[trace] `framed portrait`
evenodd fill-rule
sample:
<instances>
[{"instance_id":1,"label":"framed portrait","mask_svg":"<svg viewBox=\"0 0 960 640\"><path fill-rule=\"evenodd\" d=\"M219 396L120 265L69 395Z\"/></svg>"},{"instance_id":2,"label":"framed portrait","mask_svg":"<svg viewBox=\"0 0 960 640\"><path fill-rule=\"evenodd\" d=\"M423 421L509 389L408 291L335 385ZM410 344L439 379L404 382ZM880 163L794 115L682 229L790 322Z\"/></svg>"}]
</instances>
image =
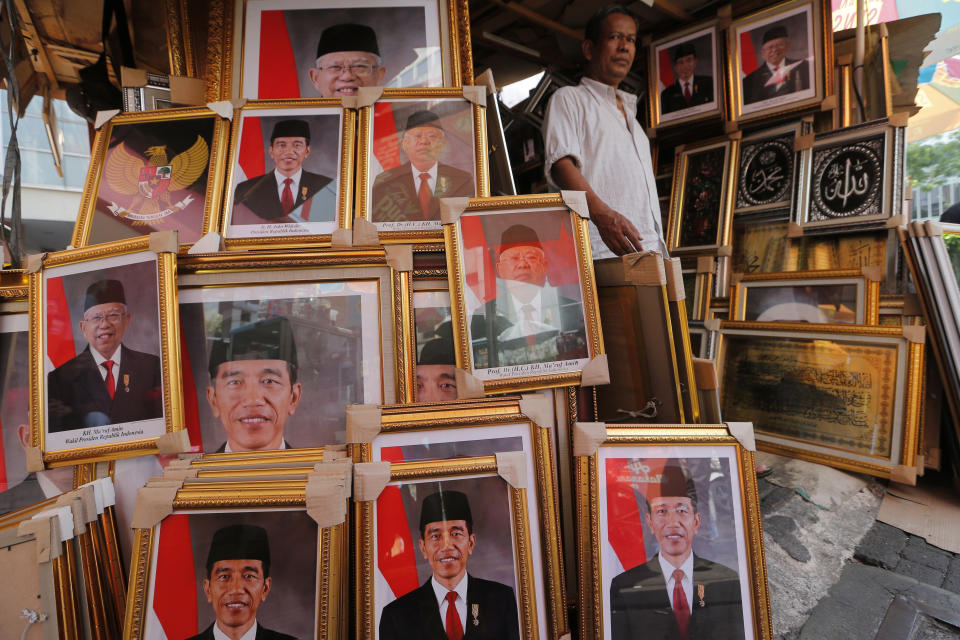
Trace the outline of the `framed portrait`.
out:
<instances>
[{"instance_id":1,"label":"framed portrait","mask_svg":"<svg viewBox=\"0 0 960 640\"><path fill-rule=\"evenodd\" d=\"M428 278L418 279L415 273L412 285L412 311L414 348L409 351L415 356L407 366L413 374L415 382L407 386L413 395L409 400L413 402L442 402L457 400L456 359L453 338L453 324L448 282L447 278Z\"/></svg>"},{"instance_id":2,"label":"framed portrait","mask_svg":"<svg viewBox=\"0 0 960 640\"><path fill-rule=\"evenodd\" d=\"M175 306L175 234L170 235L167 247L151 247L154 237L144 237L46 255L41 272L30 274L30 371L34 399L44 410L31 412L31 446L40 446L45 467L50 467L158 453L158 439L184 430L180 381L180 328ZM171 447L179 447L179 436L169 436Z\"/></svg>"},{"instance_id":3,"label":"framed portrait","mask_svg":"<svg viewBox=\"0 0 960 640\"><path fill-rule=\"evenodd\" d=\"M333 98L354 95L359 86L381 86L395 88L460 86L471 83L473 78L468 21L467 2L460 0L335 0L319 3L314 0L241 0L234 24L234 95L248 99Z\"/></svg>"},{"instance_id":4,"label":"framed portrait","mask_svg":"<svg viewBox=\"0 0 960 640\"><path fill-rule=\"evenodd\" d=\"M808 124L803 121L757 132L742 137L739 153L737 188L734 210L735 220L761 212L766 220L773 210L792 208L798 185L797 177L799 166L794 144L798 136L807 134Z\"/></svg>"},{"instance_id":5,"label":"framed portrait","mask_svg":"<svg viewBox=\"0 0 960 640\"><path fill-rule=\"evenodd\" d=\"M887 478L915 465L919 431L924 365L924 327L868 327L833 324L726 322L720 324L723 340L718 360L721 388L721 406L725 419L753 422L759 449Z\"/></svg>"},{"instance_id":6,"label":"framed portrait","mask_svg":"<svg viewBox=\"0 0 960 640\"><path fill-rule=\"evenodd\" d=\"M719 247L730 244L733 193L737 171L730 161L738 154L739 140L724 139L676 149L674 192L671 202L667 242L670 253L680 255L686 253L715 253Z\"/></svg>"},{"instance_id":7,"label":"framed portrait","mask_svg":"<svg viewBox=\"0 0 960 640\"><path fill-rule=\"evenodd\" d=\"M823 62L833 60L833 37L829 19L829 4L824 0L791 0L733 20L728 28L729 76L732 83L732 120L745 121L810 108L819 108L825 98L833 93L833 64Z\"/></svg>"},{"instance_id":8,"label":"framed portrait","mask_svg":"<svg viewBox=\"0 0 960 640\"><path fill-rule=\"evenodd\" d=\"M222 230L227 250L276 247L315 247L329 243L334 230L347 227L352 216L355 112L343 107L340 99L257 101L248 102L236 112L233 122L230 167L227 181L228 189L224 200Z\"/></svg>"},{"instance_id":9,"label":"framed portrait","mask_svg":"<svg viewBox=\"0 0 960 640\"><path fill-rule=\"evenodd\" d=\"M229 131L227 120L205 107L188 107L147 112L122 113L114 116L98 130L91 153L91 161L71 242L74 248L145 236L153 232L177 230L184 251L208 232L217 230Z\"/></svg>"},{"instance_id":10,"label":"framed portrait","mask_svg":"<svg viewBox=\"0 0 960 640\"><path fill-rule=\"evenodd\" d=\"M544 73L541 79L524 104L520 113L540 129L543 125L550 98L559 88L576 84L574 81L559 73L548 69Z\"/></svg>"},{"instance_id":11,"label":"framed portrait","mask_svg":"<svg viewBox=\"0 0 960 640\"><path fill-rule=\"evenodd\" d=\"M348 554L346 523L322 527L306 512L306 477L291 481L273 480L225 489L214 484L196 484L180 489L172 502L172 513L149 528L136 528L124 632L124 638L139 639L156 637L183 638L212 633L214 626L239 628L258 626L257 633L275 637L326 639L347 638L345 583ZM230 583L245 579L252 604L238 611L223 602Z\"/></svg>"},{"instance_id":12,"label":"framed portrait","mask_svg":"<svg viewBox=\"0 0 960 640\"><path fill-rule=\"evenodd\" d=\"M689 332L693 357L702 359L715 360L720 340L719 325L719 321L703 321L690 321L689 326Z\"/></svg>"},{"instance_id":13,"label":"framed portrait","mask_svg":"<svg viewBox=\"0 0 960 640\"><path fill-rule=\"evenodd\" d=\"M723 75L720 67L719 42L719 31L715 21L708 24L698 25L655 41L649 45L649 65L651 126L658 128L722 115L724 108Z\"/></svg>"},{"instance_id":14,"label":"framed portrait","mask_svg":"<svg viewBox=\"0 0 960 640\"><path fill-rule=\"evenodd\" d=\"M549 531L557 526L559 510L557 481L552 471L555 467L552 425L555 419L552 399L528 393L522 397L495 398L430 406L406 406L384 407L380 419L380 432L368 443L350 445L355 451L354 460L359 462L380 461L413 463L494 456L499 452L522 452L527 478L537 480L528 487L528 499L541 506L538 511L542 531ZM559 537L546 535L543 540L544 605L550 638L559 638L568 631L563 580L562 551ZM381 571L395 597L405 594L405 584L395 579L405 569L411 574L423 563L415 550L419 536L410 536L409 527L390 532L395 537L392 543L382 531L377 543L381 549L402 547L414 551L404 555L403 564L396 557L389 571ZM376 502L382 510L398 503L402 496L401 488L386 487Z\"/></svg>"},{"instance_id":15,"label":"framed portrait","mask_svg":"<svg viewBox=\"0 0 960 640\"><path fill-rule=\"evenodd\" d=\"M806 233L834 233L838 231L861 231L884 228L887 220L901 210L904 186L904 163L895 159L902 158L905 151L906 127L895 127L886 120L878 120L816 136L812 147L801 154L800 189L795 221Z\"/></svg>"},{"instance_id":16,"label":"framed portrait","mask_svg":"<svg viewBox=\"0 0 960 640\"><path fill-rule=\"evenodd\" d=\"M879 325L880 286L879 269L869 267L862 269L834 270L759 274L746 274L732 287L730 320L769 322L774 321L869 325Z\"/></svg>"},{"instance_id":17,"label":"framed portrait","mask_svg":"<svg viewBox=\"0 0 960 640\"><path fill-rule=\"evenodd\" d=\"M372 597L357 598L357 627L359 636L382 640L440 633L450 624L489 637L535 639L551 637L546 614L541 558L543 536L557 534L540 532L537 502L525 484L505 469L525 467L522 452L501 453L497 455L426 462L391 462L388 481L381 491L355 496L358 528L358 584L371 585ZM455 603L444 602L444 611L437 610L433 579L458 595ZM385 544L393 544L398 536L417 541L408 554L396 555ZM448 539L459 549L454 560L441 555L443 541ZM407 558L416 555L415 564Z\"/></svg>"},{"instance_id":18,"label":"framed portrait","mask_svg":"<svg viewBox=\"0 0 960 640\"><path fill-rule=\"evenodd\" d=\"M357 172L357 217L374 222L383 242L440 242L442 238L440 204L442 198L488 196L489 190L486 144L485 108L468 97L467 88L421 90L385 90L378 100L360 110L359 145L360 166ZM485 95L482 90L470 92L471 98Z\"/></svg>"},{"instance_id":19,"label":"framed portrait","mask_svg":"<svg viewBox=\"0 0 960 640\"><path fill-rule=\"evenodd\" d=\"M599 430L578 422L574 437L576 473L581 490L577 494L578 530L584 533L578 539L579 588L581 609L580 636L609 640L621 640L643 636L737 639L772 639L772 634L753 452L744 449L723 425L606 425L593 423Z\"/></svg>"},{"instance_id":20,"label":"framed portrait","mask_svg":"<svg viewBox=\"0 0 960 640\"><path fill-rule=\"evenodd\" d=\"M351 404L390 404L407 391L398 389L398 380L405 380L403 342L395 337L409 322L407 315L393 316L410 294L406 280L388 266L382 249L308 252L293 256L280 252L239 255L200 256L181 262L178 293L180 322L183 329L183 364L186 420L194 447L209 453L261 452L278 449L315 448L345 442L345 406ZM259 389L263 402L256 410L247 409L241 389ZM272 381L267 386L257 380Z\"/></svg>"},{"instance_id":21,"label":"framed portrait","mask_svg":"<svg viewBox=\"0 0 960 640\"><path fill-rule=\"evenodd\" d=\"M454 327L457 366L483 383L484 393L543 388L580 383L581 375L593 358L604 352L593 279L593 270L587 232L588 221L570 208L559 194L475 199L444 228Z\"/></svg>"}]
</instances>

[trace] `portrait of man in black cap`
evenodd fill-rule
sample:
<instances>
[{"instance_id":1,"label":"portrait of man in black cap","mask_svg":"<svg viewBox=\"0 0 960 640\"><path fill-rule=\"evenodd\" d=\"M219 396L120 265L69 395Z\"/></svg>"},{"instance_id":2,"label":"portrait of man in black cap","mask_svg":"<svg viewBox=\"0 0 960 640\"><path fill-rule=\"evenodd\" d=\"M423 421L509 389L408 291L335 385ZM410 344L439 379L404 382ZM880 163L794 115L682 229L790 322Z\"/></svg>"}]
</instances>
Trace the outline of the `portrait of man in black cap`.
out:
<instances>
[{"instance_id":1,"label":"portrait of man in black cap","mask_svg":"<svg viewBox=\"0 0 960 640\"><path fill-rule=\"evenodd\" d=\"M296 346L290 321L285 316L276 316L233 329L226 339L214 341L209 358L210 383L206 390L206 396L215 418L219 420L226 433L226 441L219 447L218 452L254 451L293 448L284 438L284 429L288 418L294 414L302 395L302 385L297 380L298 363Z\"/></svg>"},{"instance_id":2,"label":"portrait of man in black cap","mask_svg":"<svg viewBox=\"0 0 960 640\"><path fill-rule=\"evenodd\" d=\"M563 296L558 288L548 283L549 264L547 254L536 231L525 224L513 224L502 233L499 244L494 248L497 283L497 296L474 312L471 322L475 366L480 367L486 361L489 367L547 362L588 357L583 308L580 300Z\"/></svg>"},{"instance_id":3,"label":"portrait of man in black cap","mask_svg":"<svg viewBox=\"0 0 960 640\"><path fill-rule=\"evenodd\" d=\"M625 640L642 637L656 638L660 640L741 640L745 637L739 574L732 569L693 554L693 542L701 524L696 487L679 459L670 459L664 467L658 484L648 484L645 496L647 504L646 524L657 540L659 552L647 561L614 577L610 585L611 640Z\"/></svg>"},{"instance_id":4,"label":"portrait of man in black cap","mask_svg":"<svg viewBox=\"0 0 960 640\"><path fill-rule=\"evenodd\" d=\"M747 104L787 95L810 88L809 64L806 59L792 59L785 57L791 47L787 27L781 24L767 28L764 32L757 58L758 67L743 79L743 103Z\"/></svg>"},{"instance_id":5,"label":"portrait of man in black cap","mask_svg":"<svg viewBox=\"0 0 960 640\"><path fill-rule=\"evenodd\" d=\"M394 222L432 220L440 221L439 197L472 197L476 195L475 179L472 174L439 161L446 147L445 132L436 113L428 110L420 110L412 113L407 119L400 142L400 147L408 161L375 177L370 202L371 218L373 222Z\"/></svg>"},{"instance_id":6,"label":"portrait of man in black cap","mask_svg":"<svg viewBox=\"0 0 960 640\"><path fill-rule=\"evenodd\" d=\"M418 545L421 553L431 566L432 576L421 586L386 605L382 611L379 627L379 640L398 640L412 638L444 640L519 640L519 621L516 598L512 588L498 582L482 579L467 573L467 563L477 544L469 502L465 494L458 491L439 491L424 498L421 509Z\"/></svg>"},{"instance_id":7,"label":"portrait of man in black cap","mask_svg":"<svg viewBox=\"0 0 960 640\"><path fill-rule=\"evenodd\" d=\"M321 97L333 98L356 95L358 87L367 86L382 86L386 71L380 56L380 51L375 31L371 27L361 24L348 23L332 25L322 31L317 47L315 66L309 70L309 79Z\"/></svg>"},{"instance_id":8,"label":"portrait of man in black cap","mask_svg":"<svg viewBox=\"0 0 960 640\"><path fill-rule=\"evenodd\" d=\"M78 324L87 344L83 351L48 374L48 430L52 432L161 418L163 414L161 368L159 356L134 350L121 343L133 317L128 308L123 284L114 278L95 281L86 289L82 307L84 316Z\"/></svg>"},{"instance_id":9,"label":"portrait of man in black cap","mask_svg":"<svg viewBox=\"0 0 960 640\"><path fill-rule=\"evenodd\" d=\"M243 225L272 223L334 221L338 198L337 183L329 177L305 170L302 165L311 152L311 135L309 122L302 119L287 119L276 122L272 130L268 154L274 166L273 171L244 181L237 185L234 194L231 225Z\"/></svg>"},{"instance_id":10,"label":"portrait of man in black cap","mask_svg":"<svg viewBox=\"0 0 960 640\"><path fill-rule=\"evenodd\" d=\"M203 591L216 616L216 621L200 633L185 640L219 640L224 637L234 640L296 640L292 636L265 628L257 622L257 613L260 607L267 599L272 587L270 549L266 530L256 525L236 524L218 529L213 536L206 562L206 574L202 582Z\"/></svg>"},{"instance_id":11,"label":"portrait of man in black cap","mask_svg":"<svg viewBox=\"0 0 960 640\"><path fill-rule=\"evenodd\" d=\"M695 46L693 41L686 41L673 48L671 55L674 77L674 82L661 92L661 113L665 114L708 103L714 101L713 88L713 79L709 76L695 73L697 66L697 58Z\"/></svg>"},{"instance_id":12,"label":"portrait of man in black cap","mask_svg":"<svg viewBox=\"0 0 960 640\"><path fill-rule=\"evenodd\" d=\"M455 356L451 321L447 320L435 328L435 337L426 341L420 349L417 359L416 372L417 385L416 402L440 402L458 399L455 371Z\"/></svg>"}]
</instances>

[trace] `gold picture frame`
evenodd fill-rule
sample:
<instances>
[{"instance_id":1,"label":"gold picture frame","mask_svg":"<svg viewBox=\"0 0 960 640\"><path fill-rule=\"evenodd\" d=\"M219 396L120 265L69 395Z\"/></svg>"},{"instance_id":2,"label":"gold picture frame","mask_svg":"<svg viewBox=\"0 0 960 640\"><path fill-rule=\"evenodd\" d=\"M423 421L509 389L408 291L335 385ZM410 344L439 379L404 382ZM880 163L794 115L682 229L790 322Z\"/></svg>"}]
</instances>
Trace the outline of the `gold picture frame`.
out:
<instances>
[{"instance_id":1,"label":"gold picture frame","mask_svg":"<svg viewBox=\"0 0 960 640\"><path fill-rule=\"evenodd\" d=\"M726 103L721 46L722 32L716 19L697 24L654 41L648 46L650 117L652 126L657 130L676 125L722 117ZM678 83L676 75L678 53L681 60L692 55L695 66L689 71L690 99L684 99L682 83Z\"/></svg>"},{"instance_id":2,"label":"gold picture frame","mask_svg":"<svg viewBox=\"0 0 960 640\"><path fill-rule=\"evenodd\" d=\"M224 172L230 127L224 117L206 107L185 107L116 114L98 129L91 152L91 161L71 242L72 246L82 248L90 245L142 236L157 231L178 230L183 253L204 235L219 228L219 211L224 185ZM190 217L192 224L180 224L175 220L179 217Z\"/></svg>"},{"instance_id":3,"label":"gold picture frame","mask_svg":"<svg viewBox=\"0 0 960 640\"><path fill-rule=\"evenodd\" d=\"M176 233L146 236L45 255L40 272L30 273L31 406L49 408L31 412L31 447L37 447L44 467L53 467L159 453L161 438L170 451L183 450L181 432L185 429L181 387L179 318L176 309ZM106 317L82 321L98 328L106 318L114 330L106 332L105 347L118 349L134 314L145 318L145 328L132 335L144 352L122 345L121 355L131 360L128 369L122 361L114 382L117 404L108 396L109 382L101 377L106 388L84 386L98 375L94 358L86 348L77 354L73 317L84 317L90 301L117 300L117 285L120 297L129 301L117 323ZM57 397L52 396L48 376L57 376ZM161 378L159 399L155 381ZM140 394L135 402L126 393ZM115 340L116 326L124 326ZM51 320L56 331L50 332Z\"/></svg>"},{"instance_id":4,"label":"gold picture frame","mask_svg":"<svg viewBox=\"0 0 960 640\"><path fill-rule=\"evenodd\" d=\"M409 360L406 370L411 373L407 386L409 393L403 402L433 402L458 399L455 372L455 355L452 336L452 306L450 302L449 283L447 277L418 276L416 269L412 281L411 304L411 322L410 335L414 346L408 350ZM421 362L420 354L424 355L424 366L431 367L418 374L417 368Z\"/></svg>"}]
</instances>

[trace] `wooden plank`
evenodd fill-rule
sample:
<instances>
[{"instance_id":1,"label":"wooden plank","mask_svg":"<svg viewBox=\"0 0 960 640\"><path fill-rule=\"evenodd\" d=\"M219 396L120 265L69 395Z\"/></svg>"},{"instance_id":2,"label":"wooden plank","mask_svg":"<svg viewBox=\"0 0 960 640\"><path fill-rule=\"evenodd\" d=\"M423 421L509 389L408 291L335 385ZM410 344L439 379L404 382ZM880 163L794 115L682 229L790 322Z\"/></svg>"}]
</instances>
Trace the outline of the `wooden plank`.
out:
<instances>
[{"instance_id":1,"label":"wooden plank","mask_svg":"<svg viewBox=\"0 0 960 640\"><path fill-rule=\"evenodd\" d=\"M15 5L20 19L22 34L25 40L32 64L35 70L44 75L50 80L52 89L59 89L59 83L49 59L44 45L33 22L33 19L26 5L25 0L15 0Z\"/></svg>"}]
</instances>

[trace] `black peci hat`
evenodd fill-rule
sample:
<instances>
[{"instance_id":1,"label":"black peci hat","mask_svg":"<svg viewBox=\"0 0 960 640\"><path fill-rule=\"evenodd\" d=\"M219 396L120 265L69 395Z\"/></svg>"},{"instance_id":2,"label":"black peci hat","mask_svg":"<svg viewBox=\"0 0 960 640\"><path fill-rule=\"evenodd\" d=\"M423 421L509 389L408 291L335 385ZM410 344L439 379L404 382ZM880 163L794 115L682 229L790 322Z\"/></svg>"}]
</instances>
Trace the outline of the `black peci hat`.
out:
<instances>
[{"instance_id":1,"label":"black peci hat","mask_svg":"<svg viewBox=\"0 0 960 640\"><path fill-rule=\"evenodd\" d=\"M264 528L253 525L237 524L218 529L213 535L206 563L208 577L215 563L224 560L259 560L263 563L264 577L268 577L271 559L267 534Z\"/></svg>"},{"instance_id":2,"label":"black peci hat","mask_svg":"<svg viewBox=\"0 0 960 640\"><path fill-rule=\"evenodd\" d=\"M437 337L435 337L425 342L419 353L417 360L417 365L455 365L455 361L454 346L452 334L452 322L449 320L440 324L435 331Z\"/></svg>"},{"instance_id":3,"label":"black peci hat","mask_svg":"<svg viewBox=\"0 0 960 640\"><path fill-rule=\"evenodd\" d=\"M220 365L226 362L245 360L282 360L288 362L291 383L296 382L298 361L296 346L290 321L284 316L276 316L239 327L231 331L228 339L214 341L209 358L209 370L211 382L215 381Z\"/></svg>"},{"instance_id":4,"label":"black peci hat","mask_svg":"<svg viewBox=\"0 0 960 640\"><path fill-rule=\"evenodd\" d=\"M122 283L118 280L112 279L96 281L88 287L85 294L83 311L86 311L94 306L102 304L115 303L126 304L124 290Z\"/></svg>"},{"instance_id":5,"label":"black peci hat","mask_svg":"<svg viewBox=\"0 0 960 640\"><path fill-rule=\"evenodd\" d=\"M421 505L420 530L422 536L425 526L433 522L456 520L466 520L468 530L472 530L472 516L468 500L464 493L457 491L445 491L441 490L426 497Z\"/></svg>"},{"instance_id":6,"label":"black peci hat","mask_svg":"<svg viewBox=\"0 0 960 640\"><path fill-rule=\"evenodd\" d=\"M787 38L788 34L785 26L779 25L769 29L764 33L761 44L761 46L772 40L782 38Z\"/></svg>"},{"instance_id":7,"label":"black peci hat","mask_svg":"<svg viewBox=\"0 0 960 640\"><path fill-rule=\"evenodd\" d=\"M309 124L304 120L298 119L280 120L274 125L271 136L271 145L277 137L304 137L308 145L310 142L310 131Z\"/></svg>"},{"instance_id":8,"label":"black peci hat","mask_svg":"<svg viewBox=\"0 0 960 640\"><path fill-rule=\"evenodd\" d=\"M361 51L380 56L376 34L372 28L366 25L346 23L334 25L324 29L319 40L316 57L319 58L329 53L345 51Z\"/></svg>"},{"instance_id":9,"label":"black peci hat","mask_svg":"<svg viewBox=\"0 0 960 640\"><path fill-rule=\"evenodd\" d=\"M407 120L405 130L409 130L418 127L428 126L443 130L439 122L439 117L434 113L428 110L419 110L410 115Z\"/></svg>"},{"instance_id":10,"label":"black peci hat","mask_svg":"<svg viewBox=\"0 0 960 640\"><path fill-rule=\"evenodd\" d=\"M687 56L692 55L696 56L696 51L692 42L688 41L680 44L674 49L673 58L674 63L681 58Z\"/></svg>"}]
</instances>

